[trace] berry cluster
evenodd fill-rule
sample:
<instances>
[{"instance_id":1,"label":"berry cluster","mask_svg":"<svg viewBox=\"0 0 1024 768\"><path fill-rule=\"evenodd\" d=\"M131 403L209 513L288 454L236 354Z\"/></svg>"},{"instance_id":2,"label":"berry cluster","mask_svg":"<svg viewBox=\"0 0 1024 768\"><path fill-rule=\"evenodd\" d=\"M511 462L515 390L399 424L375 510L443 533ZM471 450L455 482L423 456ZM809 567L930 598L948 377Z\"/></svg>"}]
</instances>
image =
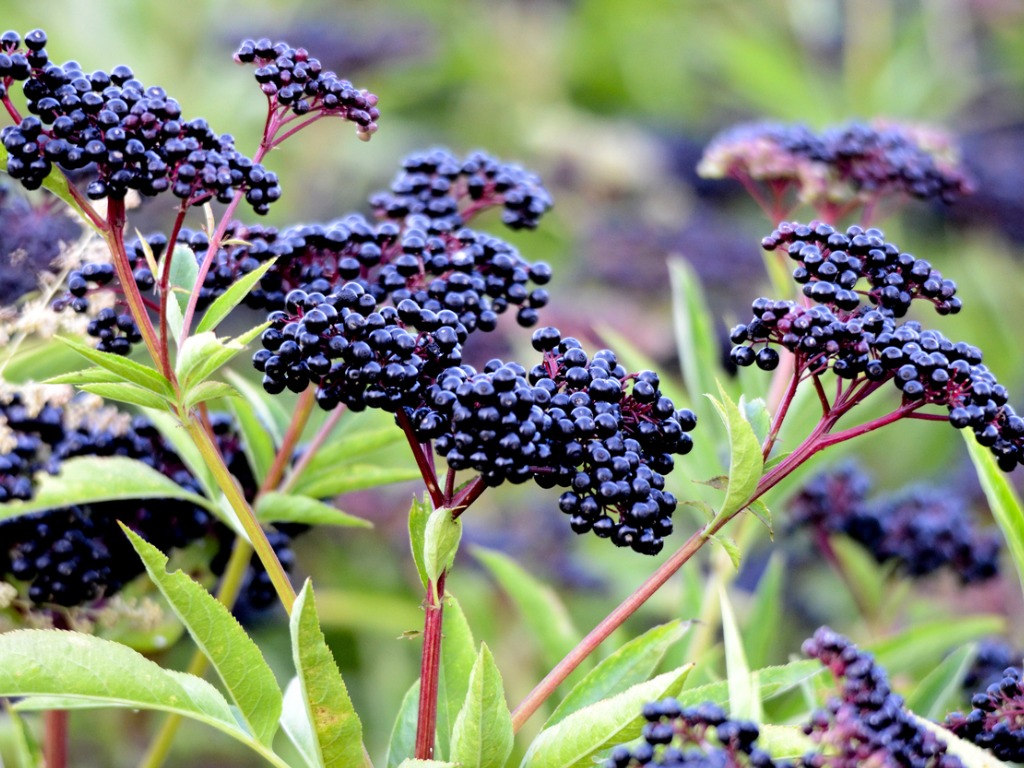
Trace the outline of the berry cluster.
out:
<instances>
[{"instance_id":1,"label":"berry cluster","mask_svg":"<svg viewBox=\"0 0 1024 768\"><path fill-rule=\"evenodd\" d=\"M956 734L990 751L1000 760L1017 763L1024 762L1024 685L1019 667L1007 667L1000 680L989 685L984 692L975 694L971 699L972 711L966 715L955 711L946 718L945 725Z\"/></svg>"},{"instance_id":2,"label":"berry cluster","mask_svg":"<svg viewBox=\"0 0 1024 768\"><path fill-rule=\"evenodd\" d=\"M769 753L756 745L760 732L757 725L749 721L730 720L722 708L710 702L684 709L676 699L669 698L664 700L645 704L642 713L645 720L640 743L631 747L617 746L603 764L604 768L681 768L685 767L704 768L715 766L722 768L789 768L789 761L773 760Z\"/></svg>"},{"instance_id":3,"label":"berry cluster","mask_svg":"<svg viewBox=\"0 0 1024 768\"><path fill-rule=\"evenodd\" d=\"M392 183L390 191L377 193L369 201L378 216L399 222L411 214L425 214L439 230L454 231L463 226L468 218L480 209L502 205L502 223L513 229L534 229L543 215L552 207L552 199L537 176L516 165L502 162L482 152L474 152L462 161L444 150L437 149L405 158L402 170Z\"/></svg>"},{"instance_id":4,"label":"berry cluster","mask_svg":"<svg viewBox=\"0 0 1024 768\"><path fill-rule=\"evenodd\" d=\"M921 726L905 708L902 697L892 692L885 671L876 665L872 656L859 650L849 640L823 626L803 646L803 652L826 666L840 684L838 695L828 700L824 707L814 712L803 730L823 751L805 756L801 762L807 768L857 768L866 765L900 768L904 766L919 766L923 768L963 768L961 760L946 751L946 746L932 731Z\"/></svg>"},{"instance_id":5,"label":"berry cluster","mask_svg":"<svg viewBox=\"0 0 1024 768\"><path fill-rule=\"evenodd\" d=\"M888 196L899 196L950 203L970 193L974 186L961 166L951 141L934 130L911 125L848 123L816 133L804 125L761 122L734 126L714 137L707 147L698 167L698 174L710 178L735 178L745 183L762 182L778 200L790 189L795 190L802 202L817 206L867 202Z\"/></svg>"},{"instance_id":6,"label":"berry cluster","mask_svg":"<svg viewBox=\"0 0 1024 768\"><path fill-rule=\"evenodd\" d=\"M214 534L226 554L233 536L227 528L215 522L205 510L190 503L176 500L126 500L63 507L0 520L0 579L12 581L31 604L70 606L89 604L116 594L124 585L142 573L143 565L117 524L122 522L163 552L184 547L197 540ZM121 456L141 461L193 493L202 493L202 488L151 422L142 417L130 418L110 408L100 408L90 399L69 400L66 392L48 399L37 393L10 392L0 398L0 415L5 431L0 437L0 500L30 500L34 494L33 474L42 470L56 475L64 461L78 456ZM228 467L251 500L257 487L239 436L229 418L214 415L211 422L214 437ZM251 578L254 594L264 594L262 570L254 566ZM286 557L288 537L282 532L275 541ZM266 601L252 600L254 606L266 605Z\"/></svg>"},{"instance_id":7,"label":"berry cluster","mask_svg":"<svg viewBox=\"0 0 1024 768\"><path fill-rule=\"evenodd\" d=\"M946 492L922 489L910 491L894 497L872 501L868 499L869 479L853 465L846 465L836 470L818 475L802 488L789 504L794 526L808 526L824 533L841 533L858 542L880 563L893 562L910 577L922 577L948 566L965 584L985 581L997 575L1001 538L997 531L982 531L975 527L961 500Z\"/></svg>"},{"instance_id":8,"label":"berry cluster","mask_svg":"<svg viewBox=\"0 0 1024 768\"><path fill-rule=\"evenodd\" d=\"M211 199L227 203L240 191L257 214L265 213L282 192L276 176L236 150L231 136L215 134L204 119L183 120L179 104L160 87L145 87L125 65L109 71L84 72L74 60L59 66L49 61L45 48L46 34L40 29L25 35L23 52L18 34L9 31L0 38L0 81L6 91L15 80L24 82L23 89L30 115L0 132L0 138L9 155L6 171L28 189L38 189L55 164L65 171L77 171L93 165L96 177L85 189L89 199L122 199L131 189L147 197L169 191L186 205L200 204Z\"/></svg>"},{"instance_id":9,"label":"berry cluster","mask_svg":"<svg viewBox=\"0 0 1024 768\"><path fill-rule=\"evenodd\" d=\"M784 223L762 240L762 247L768 251L783 250L797 265L793 272L794 281L802 285L804 295L821 304L832 304L846 311L855 309L860 303L859 295L854 289L863 278L867 284L866 296L873 305L889 311L896 318L904 316L915 298L931 301L940 315L955 314L961 309L954 282L946 279L926 261L902 251L895 244L885 241L882 231L851 226L843 233L826 224L805 225L794 223Z\"/></svg>"},{"instance_id":10,"label":"berry cluster","mask_svg":"<svg viewBox=\"0 0 1024 768\"><path fill-rule=\"evenodd\" d=\"M950 423L957 428L971 428L979 444L989 448L1004 471L1011 471L1024 457L1024 422L1009 404L1007 391L982 362L981 350L963 342L954 343L937 331L923 328L917 321L896 322L917 297L933 303L940 315L960 311L955 285L925 263L885 242L881 231L852 228L842 235L826 225L781 224L763 243L769 251L785 246L789 254L799 262L793 277L804 284L804 295L816 303L809 306L798 302L760 298L752 303L753 319L732 329L730 359L740 367L755 364L768 371L776 367L779 359L773 343L795 354L798 375L820 375L830 368L839 378L877 383L892 381L901 392L904 406L938 405L946 407ZM860 304L855 287L860 277L868 281L871 304Z\"/></svg>"},{"instance_id":11,"label":"berry cluster","mask_svg":"<svg viewBox=\"0 0 1024 768\"><path fill-rule=\"evenodd\" d=\"M333 71L325 70L319 60L310 56L306 48L295 48L283 42L274 43L267 37L255 41L250 39L243 41L234 55L235 62L256 65L254 76L262 91L268 98L272 111L278 110L298 116L337 116L357 124L357 137L367 141L376 131L380 114L377 108L378 99L376 95L356 88L347 80L339 78Z\"/></svg>"}]
</instances>

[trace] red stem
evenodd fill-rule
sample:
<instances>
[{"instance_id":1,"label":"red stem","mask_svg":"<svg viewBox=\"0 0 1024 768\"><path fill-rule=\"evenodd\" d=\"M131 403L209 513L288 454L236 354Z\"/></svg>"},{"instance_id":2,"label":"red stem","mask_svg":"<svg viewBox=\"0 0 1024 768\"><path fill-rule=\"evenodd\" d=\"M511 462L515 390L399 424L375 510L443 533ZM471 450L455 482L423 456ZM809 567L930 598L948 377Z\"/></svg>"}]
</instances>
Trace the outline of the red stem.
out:
<instances>
[{"instance_id":1,"label":"red stem","mask_svg":"<svg viewBox=\"0 0 1024 768\"><path fill-rule=\"evenodd\" d=\"M446 573L442 572L439 576L436 585L428 582L425 603L424 645L421 662L420 691L415 749L415 759L430 760L433 756L437 717L437 703L442 634L444 587Z\"/></svg>"},{"instance_id":2,"label":"red stem","mask_svg":"<svg viewBox=\"0 0 1024 768\"><path fill-rule=\"evenodd\" d=\"M170 370L168 331L167 314L167 304L170 291L170 272L175 244L187 211L187 206L183 202L179 206L171 234L167 242L163 265L159 277L159 285L158 289L160 300L159 312L160 338L162 355L161 365L164 370Z\"/></svg>"},{"instance_id":3,"label":"red stem","mask_svg":"<svg viewBox=\"0 0 1024 768\"><path fill-rule=\"evenodd\" d=\"M413 428L408 416L403 409L399 408L396 416L399 426L404 432L435 508L446 506L446 500L440 488L434 467L432 463L425 454L425 450L430 450L429 444L425 446L419 443L416 439Z\"/></svg>"},{"instance_id":4,"label":"red stem","mask_svg":"<svg viewBox=\"0 0 1024 768\"><path fill-rule=\"evenodd\" d=\"M43 715L44 725L44 759L46 768L65 768L68 764L68 712L64 710L46 710Z\"/></svg>"}]
</instances>

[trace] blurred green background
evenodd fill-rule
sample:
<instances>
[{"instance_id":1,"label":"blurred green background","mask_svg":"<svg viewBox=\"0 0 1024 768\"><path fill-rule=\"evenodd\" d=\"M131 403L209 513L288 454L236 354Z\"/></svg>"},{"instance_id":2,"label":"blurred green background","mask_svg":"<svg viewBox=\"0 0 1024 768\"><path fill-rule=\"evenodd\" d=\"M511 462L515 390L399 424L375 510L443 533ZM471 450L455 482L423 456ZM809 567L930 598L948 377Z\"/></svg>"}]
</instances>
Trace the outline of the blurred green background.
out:
<instances>
[{"instance_id":1,"label":"blurred green background","mask_svg":"<svg viewBox=\"0 0 1024 768\"><path fill-rule=\"evenodd\" d=\"M722 337L765 286L757 241L772 228L735 183L698 180L693 169L708 138L738 120L770 118L805 122L816 128L855 118L889 117L938 123L958 136L979 187L974 198L947 210L914 202L882 226L903 248L925 256L960 285L966 310L940 326L947 335L983 346L990 365L1023 405L1024 355L1018 332L1024 324L1024 5L1014 0L538 0L518 2L447 0L352 2L132 2L128 0L1 0L0 25L24 32L39 25L49 33L51 59L78 59L86 70L128 63L144 83L162 85L181 102L186 116L204 116L248 153L258 140L266 105L248 69L233 65L230 55L241 38L266 36L306 47L332 69L380 96L380 131L368 145L357 142L350 127L326 120L271 155L265 163L281 175L286 195L268 217L276 225L330 219L364 207L367 194L386 185L408 151L442 145L460 154L478 147L538 171L557 202L536 233L507 233L494 218L480 224L515 243L529 260L548 260L557 268L543 322L584 338L591 349L615 333L678 378L666 259L686 258L702 279ZM343 509L375 519L375 532L327 532L296 541L301 573L314 575L329 635L364 721L371 754L382 754L400 698L418 673L418 643L398 637L421 624L418 586L406 552L404 516L414 485L341 499ZM652 570L652 563L597 541L577 541L560 518L553 493L508 488L488 494L467 523L467 541L504 549L556 586L585 630ZM852 447L885 490L913 481L952 483L970 494L974 482L958 437L940 425L914 424L886 430ZM541 654L493 584L465 557L448 586L461 599L477 635L495 648L513 706L539 678ZM809 600L782 630L773 660L784 660L810 625L840 618L849 601L821 599L832 576L817 574L793 593ZM132 745L89 734L93 720L75 716L83 764L130 765L144 738ZM957 598L974 609L1007 612L1015 629L1024 630L1013 576ZM175 754L180 765L235 764L216 734L190 729ZM701 579L696 568L685 585L670 586L635 622L636 628L679 612ZM530 359L528 336L510 323L470 356L481 362L494 354ZM140 212L143 231L170 222L173 202L157 199ZM285 657L284 632L267 619L260 639ZM684 497L692 487L684 458L673 484ZM681 509L674 542L680 543L695 525ZM190 650L183 645L160 660L183 667ZM947 597L952 585L939 580L926 588ZM755 397L768 379L752 377ZM780 536L775 548L797 547Z\"/></svg>"}]
</instances>

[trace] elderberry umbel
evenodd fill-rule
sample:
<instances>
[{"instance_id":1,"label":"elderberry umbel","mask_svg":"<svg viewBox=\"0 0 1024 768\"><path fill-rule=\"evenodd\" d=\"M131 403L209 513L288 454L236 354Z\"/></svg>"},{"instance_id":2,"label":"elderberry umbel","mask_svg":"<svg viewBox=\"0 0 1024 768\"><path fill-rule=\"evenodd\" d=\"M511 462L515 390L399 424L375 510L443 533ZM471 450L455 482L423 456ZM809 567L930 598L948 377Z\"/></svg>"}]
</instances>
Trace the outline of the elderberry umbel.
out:
<instances>
[{"instance_id":1,"label":"elderberry umbel","mask_svg":"<svg viewBox=\"0 0 1024 768\"><path fill-rule=\"evenodd\" d=\"M861 651L847 639L823 626L803 646L803 653L818 660L831 671L838 684L838 693L812 714L804 730L822 751L805 755L800 764L809 768L859 768L865 765L899 768L910 765L926 768L963 768L961 761L947 751L946 744L930 730L920 725L905 708L902 697L892 692L885 671L875 663L871 654Z\"/></svg>"},{"instance_id":2,"label":"elderberry umbel","mask_svg":"<svg viewBox=\"0 0 1024 768\"><path fill-rule=\"evenodd\" d=\"M869 499L870 479L851 464L817 476L802 488L790 503L793 525L811 527L823 533L841 533L858 542L880 563L893 562L910 577L924 577L944 567L953 570L964 584L984 581L997 576L1001 539L997 531L978 530L969 514L964 501L950 492L922 489L912 489L889 498Z\"/></svg>"},{"instance_id":3,"label":"elderberry umbel","mask_svg":"<svg viewBox=\"0 0 1024 768\"><path fill-rule=\"evenodd\" d=\"M66 172L92 167L96 175L85 191L90 199L121 199L131 190L148 197L169 191L186 205L197 205L212 199L226 204L240 191L256 213L264 214L281 193L277 176L238 151L231 136L216 134L204 119L184 120L180 106L162 87L145 87L127 66L87 74L74 60L60 65L50 62L45 50L46 34L37 30L26 35L23 48L16 33L4 33L0 58L0 81L5 91L21 80L30 115L0 132L0 139L8 153L7 172L29 190L38 188L56 165Z\"/></svg>"},{"instance_id":4,"label":"elderberry umbel","mask_svg":"<svg viewBox=\"0 0 1024 768\"><path fill-rule=\"evenodd\" d=\"M971 428L979 444L989 448L1004 471L1011 471L1021 460L1024 443L1024 422L1008 403L1008 393L983 363L980 349L964 342L953 342L937 331L923 328L919 321L897 321L917 298L932 302L940 315L959 311L960 303L954 295L956 287L927 264L885 243L882 232L852 228L841 236L829 227L813 223L809 225L789 224L779 227L763 243L770 250L786 245L789 254L800 262L793 277L804 284L804 293L814 304L761 297L752 303L753 319L732 329L731 361L740 366L756 365L767 371L777 367L780 347L795 356L796 376L820 376L829 370L850 382L848 390L867 381L861 392L874 391L879 383L890 381L900 390L904 407L932 405L946 407L950 423L957 428ZM860 303L859 279L866 281L871 304ZM845 250L832 251L827 243L844 244Z\"/></svg>"},{"instance_id":5,"label":"elderberry umbel","mask_svg":"<svg viewBox=\"0 0 1024 768\"><path fill-rule=\"evenodd\" d=\"M1017 763L1024 762L1024 685L1019 667L1008 667L1003 672L1001 679L989 685L985 690L972 696L971 701L972 710L966 715L955 711L946 718L945 725L956 734L990 751L1000 760Z\"/></svg>"},{"instance_id":6,"label":"elderberry umbel","mask_svg":"<svg viewBox=\"0 0 1024 768\"><path fill-rule=\"evenodd\" d=\"M616 747L603 764L604 768L700 768L714 766L725 768L787 768L792 764L784 760L773 760L769 753L756 744L761 731L755 723L728 718L724 710L716 704L708 702L692 707L683 707L674 697L645 704L641 712L645 721L639 745Z\"/></svg>"},{"instance_id":7,"label":"elderberry umbel","mask_svg":"<svg viewBox=\"0 0 1024 768\"><path fill-rule=\"evenodd\" d=\"M234 55L235 62L255 65L254 76L262 91L267 97L272 111L276 110L298 116L336 116L354 123L357 127L357 137L367 141L376 132L379 115L377 96L363 89L358 89L347 80L339 78L333 71L325 70L319 60L311 56L305 48L295 48L284 42L273 42L267 38L243 41Z\"/></svg>"}]
</instances>

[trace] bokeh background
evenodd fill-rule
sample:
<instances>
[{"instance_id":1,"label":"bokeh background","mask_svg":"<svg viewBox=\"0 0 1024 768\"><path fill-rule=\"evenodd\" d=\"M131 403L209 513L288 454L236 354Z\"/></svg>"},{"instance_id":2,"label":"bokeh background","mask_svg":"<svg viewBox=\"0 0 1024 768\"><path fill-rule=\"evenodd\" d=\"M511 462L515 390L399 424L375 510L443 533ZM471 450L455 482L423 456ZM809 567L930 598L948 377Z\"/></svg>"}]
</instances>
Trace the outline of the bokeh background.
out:
<instances>
[{"instance_id":1,"label":"bokeh background","mask_svg":"<svg viewBox=\"0 0 1024 768\"><path fill-rule=\"evenodd\" d=\"M205 116L217 131L233 133L242 151L252 151L262 126L265 103L248 69L233 65L230 54L243 37L266 36L306 47L332 69L380 96L380 131L367 145L356 141L349 126L324 121L271 155L266 164L281 174L286 195L267 218L276 225L331 219L365 207L367 194L386 185L408 151L442 145L460 154L479 147L539 172L557 203L537 232L507 233L495 218L480 225L511 239L529 260L548 260L557 269L543 321L584 339L590 349L621 336L672 378L680 375L672 318L667 261L684 258L700 276L724 348L727 327L743 318L751 299L766 289L758 242L772 228L736 183L697 179L694 168L709 137L736 121L764 118L798 121L818 128L856 118L886 117L937 123L956 134L979 191L951 209L913 203L881 226L903 247L927 258L960 284L966 310L941 326L948 336L981 345L991 366L1024 406L1024 269L1024 6L1016 0L477 0L378 0L374 2L134 2L130 0L0 0L0 27L47 30L53 60L78 59L87 70L128 63L145 84L162 84L190 116ZM340 507L375 520L374 532L327 532L296 541L300 573L314 576L327 630L366 728L371 754L382 754L400 698L418 673L418 643L400 636L421 626L420 596L404 533L411 485L341 498ZM489 493L467 522L467 541L508 551L560 591L578 625L586 629L651 570L651 562L596 541L577 541L557 512L553 494L518 488ZM952 486L969 498L977 495L964 449L955 434L933 423L896 426L853 447L883 492L911 482ZM450 581L479 637L495 647L513 705L539 680L541 655L499 591L467 555ZM830 574L799 566L808 544L781 536L751 554L739 585L756 583L758 566L772 549L790 557L795 605L772 656L785 661L809 626L841 617L850 604ZM963 592L939 578L919 588L944 600L909 603L908 614L951 605L1004 612L1020 630L1019 588L1012 574L1003 582ZM76 716L81 765L131 765L146 728L103 732ZM229 744L199 729L187 732L175 756L181 765L234 765ZM468 351L479 363L493 356L530 358L528 336L509 321L485 345ZM672 585L639 617L636 629L681 611L680 602L700 584L697 568L686 585ZM262 641L283 667L287 653L278 615L255 619ZM132 222L145 232L170 222L172 202L156 200ZM682 496L693 486L683 459L674 483ZM159 660L182 667L191 650L182 645ZM680 511L677 543L698 524ZM785 494L773 498L783 520Z\"/></svg>"}]
</instances>

